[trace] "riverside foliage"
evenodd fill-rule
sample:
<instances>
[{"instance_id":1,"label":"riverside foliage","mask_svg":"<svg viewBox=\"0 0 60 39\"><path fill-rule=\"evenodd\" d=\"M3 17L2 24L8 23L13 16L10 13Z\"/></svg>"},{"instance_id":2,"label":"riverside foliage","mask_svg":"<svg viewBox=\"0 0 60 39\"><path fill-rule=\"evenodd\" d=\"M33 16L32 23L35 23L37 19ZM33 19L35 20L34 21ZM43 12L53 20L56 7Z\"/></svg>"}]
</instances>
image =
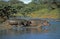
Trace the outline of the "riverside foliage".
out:
<instances>
[{"instance_id":1,"label":"riverside foliage","mask_svg":"<svg viewBox=\"0 0 60 39\"><path fill-rule=\"evenodd\" d=\"M35 18L33 17L38 18L59 18L60 10L59 12L60 8L60 1L58 0L31 0L33 1L28 4L24 4L22 1L16 0L3 1L1 0L0 3L0 17L5 17L5 15L8 19L9 16L22 16L27 17L27 16L31 17ZM8 9L9 9L9 10L8 11ZM4 11L5 11L5 12L4 13ZM14 14L15 13L17 14Z\"/></svg>"}]
</instances>

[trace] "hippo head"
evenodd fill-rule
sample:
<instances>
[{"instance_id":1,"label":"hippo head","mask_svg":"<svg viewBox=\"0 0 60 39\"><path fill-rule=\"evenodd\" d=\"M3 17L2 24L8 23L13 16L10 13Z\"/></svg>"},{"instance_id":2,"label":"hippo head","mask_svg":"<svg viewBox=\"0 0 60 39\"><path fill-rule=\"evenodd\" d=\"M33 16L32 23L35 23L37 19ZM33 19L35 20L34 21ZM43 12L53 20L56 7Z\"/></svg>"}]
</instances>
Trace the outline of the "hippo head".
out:
<instances>
[{"instance_id":1,"label":"hippo head","mask_svg":"<svg viewBox=\"0 0 60 39\"><path fill-rule=\"evenodd\" d=\"M26 26L30 26L31 22L29 21L24 21L26 22L21 22L21 25L25 26L26 28Z\"/></svg>"},{"instance_id":2,"label":"hippo head","mask_svg":"<svg viewBox=\"0 0 60 39\"><path fill-rule=\"evenodd\" d=\"M50 23L46 20L44 20L42 24L45 26L50 26Z\"/></svg>"}]
</instances>

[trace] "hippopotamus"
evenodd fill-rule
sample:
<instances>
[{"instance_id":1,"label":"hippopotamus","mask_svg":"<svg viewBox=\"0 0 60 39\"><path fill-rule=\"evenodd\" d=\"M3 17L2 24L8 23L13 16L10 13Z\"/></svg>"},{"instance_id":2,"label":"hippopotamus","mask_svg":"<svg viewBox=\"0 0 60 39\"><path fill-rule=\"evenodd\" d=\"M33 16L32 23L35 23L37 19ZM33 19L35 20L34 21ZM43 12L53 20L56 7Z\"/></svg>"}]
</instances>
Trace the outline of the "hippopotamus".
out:
<instances>
[{"instance_id":1,"label":"hippopotamus","mask_svg":"<svg viewBox=\"0 0 60 39\"><path fill-rule=\"evenodd\" d=\"M18 25L18 22L16 21L9 21L9 24L12 25Z\"/></svg>"},{"instance_id":2,"label":"hippopotamus","mask_svg":"<svg viewBox=\"0 0 60 39\"><path fill-rule=\"evenodd\" d=\"M41 19L37 20L33 19L32 21L31 19L31 24L29 25L34 26L44 26L42 25L46 26L49 26L50 25L48 21L46 20L39 20Z\"/></svg>"},{"instance_id":3,"label":"hippopotamus","mask_svg":"<svg viewBox=\"0 0 60 39\"><path fill-rule=\"evenodd\" d=\"M41 30L39 31L43 30L44 31L48 31L49 29L50 23L46 20L31 20L31 24L29 25L34 26L41 27L36 29L40 30L39 29Z\"/></svg>"},{"instance_id":4,"label":"hippopotamus","mask_svg":"<svg viewBox=\"0 0 60 39\"><path fill-rule=\"evenodd\" d=\"M10 20L7 22L11 25L17 25L27 27L25 26L30 26L31 22L27 20L22 19L20 20Z\"/></svg>"},{"instance_id":5,"label":"hippopotamus","mask_svg":"<svg viewBox=\"0 0 60 39\"><path fill-rule=\"evenodd\" d=\"M22 19L18 19L14 20L8 20L8 23L11 25L22 25L26 22L26 20ZM23 23L23 24L22 24L22 23Z\"/></svg>"},{"instance_id":6,"label":"hippopotamus","mask_svg":"<svg viewBox=\"0 0 60 39\"><path fill-rule=\"evenodd\" d=\"M49 26L50 25L48 21L47 20L43 20L37 19L39 20L34 19L30 19L30 20L27 21L27 19L25 22L21 22L21 25L26 26Z\"/></svg>"},{"instance_id":7,"label":"hippopotamus","mask_svg":"<svg viewBox=\"0 0 60 39\"><path fill-rule=\"evenodd\" d=\"M31 22L32 21L24 21L26 22L21 22L21 26L22 24L25 28L26 27L30 26Z\"/></svg>"}]
</instances>

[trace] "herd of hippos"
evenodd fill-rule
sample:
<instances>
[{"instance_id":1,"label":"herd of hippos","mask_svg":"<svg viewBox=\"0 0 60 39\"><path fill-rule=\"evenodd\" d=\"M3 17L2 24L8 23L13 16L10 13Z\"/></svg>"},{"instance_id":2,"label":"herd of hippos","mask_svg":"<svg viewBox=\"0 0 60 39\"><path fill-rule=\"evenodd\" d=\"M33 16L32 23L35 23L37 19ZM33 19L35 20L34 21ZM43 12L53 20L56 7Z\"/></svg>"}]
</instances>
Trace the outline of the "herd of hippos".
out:
<instances>
[{"instance_id":1,"label":"herd of hippos","mask_svg":"<svg viewBox=\"0 0 60 39\"><path fill-rule=\"evenodd\" d=\"M47 20L35 19L26 20L24 19L21 19L17 20L8 20L9 25L13 26L12 25L17 25L25 27L32 26L50 26L50 24ZM18 26L16 26L16 27L17 27Z\"/></svg>"}]
</instances>

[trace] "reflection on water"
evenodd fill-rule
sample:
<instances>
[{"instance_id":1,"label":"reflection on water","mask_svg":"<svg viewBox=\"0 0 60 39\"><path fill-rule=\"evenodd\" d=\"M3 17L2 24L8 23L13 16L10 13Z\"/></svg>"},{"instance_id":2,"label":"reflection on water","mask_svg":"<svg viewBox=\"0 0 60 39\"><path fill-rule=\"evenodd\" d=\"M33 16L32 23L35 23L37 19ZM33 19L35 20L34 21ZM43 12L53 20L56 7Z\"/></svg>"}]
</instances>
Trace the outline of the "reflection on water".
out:
<instances>
[{"instance_id":1,"label":"reflection on water","mask_svg":"<svg viewBox=\"0 0 60 39\"><path fill-rule=\"evenodd\" d=\"M30 29L27 28L19 31L13 30L0 31L0 39L60 39L60 22L55 22L54 21L50 22L51 24L51 26L49 26L49 30L46 32L42 30L40 29L42 28L28 28Z\"/></svg>"}]
</instances>

